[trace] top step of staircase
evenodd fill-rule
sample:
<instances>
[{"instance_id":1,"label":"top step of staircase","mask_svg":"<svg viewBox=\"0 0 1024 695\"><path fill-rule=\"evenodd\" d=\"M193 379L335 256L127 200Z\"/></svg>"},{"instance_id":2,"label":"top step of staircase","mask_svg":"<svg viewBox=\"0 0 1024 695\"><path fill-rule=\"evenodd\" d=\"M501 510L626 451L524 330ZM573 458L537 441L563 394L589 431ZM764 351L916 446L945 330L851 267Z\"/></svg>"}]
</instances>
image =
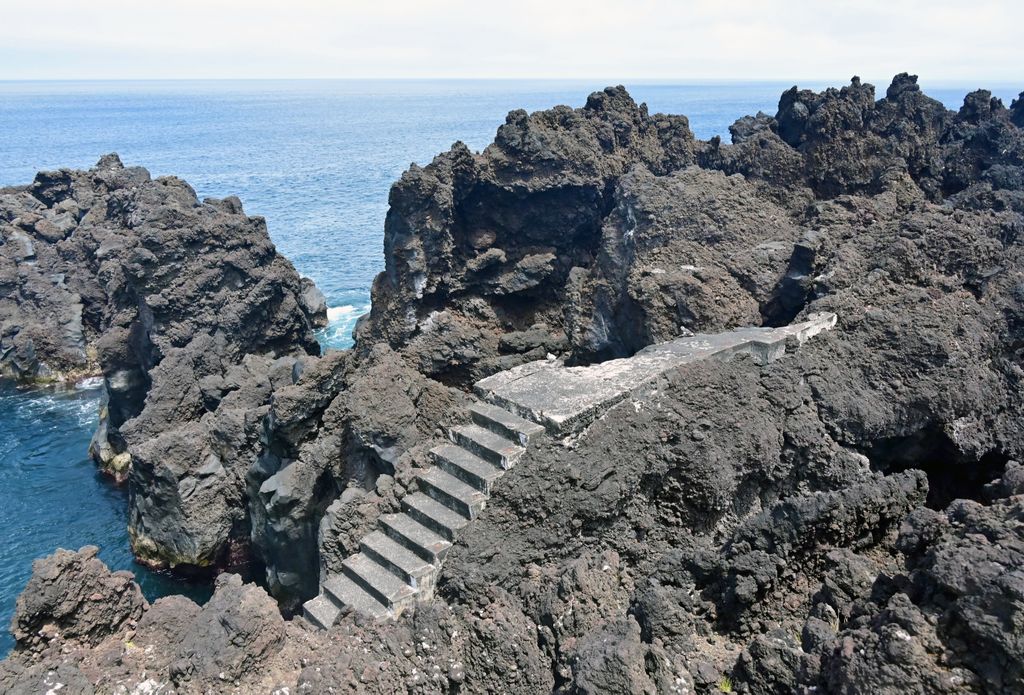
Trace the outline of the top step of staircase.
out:
<instances>
[{"instance_id":1,"label":"top step of staircase","mask_svg":"<svg viewBox=\"0 0 1024 695\"><path fill-rule=\"evenodd\" d=\"M535 422L520 417L504 409L488 403L474 403L469 409L472 419L476 424L511 440L524 447L528 445L531 439L543 435L545 431L543 426Z\"/></svg>"},{"instance_id":2,"label":"top step of staircase","mask_svg":"<svg viewBox=\"0 0 1024 695\"><path fill-rule=\"evenodd\" d=\"M525 449L508 438L480 426L471 424L453 427L449 432L451 440L468 451L506 470L514 466Z\"/></svg>"}]
</instances>

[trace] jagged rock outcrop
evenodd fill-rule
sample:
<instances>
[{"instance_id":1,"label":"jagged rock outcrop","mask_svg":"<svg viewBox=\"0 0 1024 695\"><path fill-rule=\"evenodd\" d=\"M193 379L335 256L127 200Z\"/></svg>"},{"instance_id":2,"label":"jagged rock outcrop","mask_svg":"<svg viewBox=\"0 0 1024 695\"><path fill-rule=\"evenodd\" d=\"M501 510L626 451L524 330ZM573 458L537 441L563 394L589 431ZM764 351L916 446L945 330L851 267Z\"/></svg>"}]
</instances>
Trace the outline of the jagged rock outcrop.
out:
<instances>
[{"instance_id":1,"label":"jagged rock outcrop","mask_svg":"<svg viewBox=\"0 0 1024 695\"><path fill-rule=\"evenodd\" d=\"M87 546L76 552L59 550L52 556L38 560L33 565L33 574L23 593L19 596L11 630L19 645L26 650L37 651L64 641L77 641L89 646L97 644L106 638L136 624L147 603L130 572L111 572L97 557L98 547Z\"/></svg>"},{"instance_id":2,"label":"jagged rock outcrop","mask_svg":"<svg viewBox=\"0 0 1024 695\"><path fill-rule=\"evenodd\" d=\"M249 560L250 522L247 506L247 481L250 470L262 461L264 423L275 388L287 387L297 380L304 362L294 357L245 356L239 364L217 361L215 348L173 354L153 370L155 381L145 410L122 428L131 453L129 529L135 556L151 566L201 572L210 567L244 564ZM196 339L193 347L210 347L213 340Z\"/></svg>"},{"instance_id":3,"label":"jagged rock outcrop","mask_svg":"<svg viewBox=\"0 0 1024 695\"><path fill-rule=\"evenodd\" d=\"M580 361L624 355L685 330L714 330L743 321L781 325L798 314L810 263L821 241L803 217L814 199L905 190L930 201L960 195L962 208L981 196L1020 211L1021 136L1007 109L984 90L969 95L960 113L952 113L920 91L913 76L898 75L882 100L874 101L874 87L854 78L850 86L818 94L794 88L783 95L776 118L764 116L734 126L734 145L695 141L684 118L648 114L618 87L593 95L583 109L511 114L492 145L476 156L459 144L426 167L410 169L393 190L385 234L387 269L375 280L373 310L358 330L362 344L383 340L411 355L424 373L451 383L463 383L551 352L567 352Z\"/></svg>"},{"instance_id":4,"label":"jagged rock outcrop","mask_svg":"<svg viewBox=\"0 0 1024 695\"><path fill-rule=\"evenodd\" d=\"M1022 403L1024 163L1023 97L1006 108L983 90L971 93L956 113L924 95L910 75L898 75L881 99L861 80L820 94L795 88L782 95L778 111L737 121L732 143L696 141L682 117L651 116L619 87L593 95L584 108L511 114L492 145L478 155L459 145L395 184L385 228L386 268L373 285L373 313L359 324L355 351L323 357L255 358L212 368L192 387L210 407L179 424L204 451L243 450L192 479L215 527L236 529L267 566L270 589L287 606L308 597L317 568L333 571L382 513L393 512L427 457L422 445L462 416L465 386L485 375L552 353L578 363L629 354L655 341L743 324L784 325L818 311L838 314L837 327L769 365L745 358L685 365L638 390L579 433L533 445L493 489L487 506L449 551L435 590L440 601L416 606L391 623L371 623L353 612L327 633L273 620L237 621L239 640L253 640L252 659L188 639L200 609L163 598L139 619L157 635L145 676L183 689L211 687L213 670L224 667L241 689L377 692L711 692L776 693L1024 692L1021 554L1024 541ZM0 684L13 689L54 677L98 689L104 673L141 683L141 661L98 667L105 647L83 645L61 659L22 646L0 671ZM224 579L208 619L214 620L244 593L259 590ZM230 503L202 497L220 476L230 480ZM152 458L141 445L138 471Z\"/></svg>"},{"instance_id":5,"label":"jagged rock outcrop","mask_svg":"<svg viewBox=\"0 0 1024 695\"><path fill-rule=\"evenodd\" d=\"M116 155L108 155L89 171L41 172L30 186L0 192L2 234L0 282L9 288L0 304L2 374L19 379L67 379L101 373L104 379L104 406L91 450L103 470L130 485L132 546L139 560L158 567L202 568L231 562L232 546L245 541L249 532L245 508L245 473L260 451L260 425L273 389L297 380L304 356L320 354L313 329L326 323L324 299L310 281L299 276L288 261L276 253L262 218L246 217L237 198L199 201L188 183L172 177L153 179L142 167L124 167Z\"/></svg>"},{"instance_id":6,"label":"jagged rock outcrop","mask_svg":"<svg viewBox=\"0 0 1024 695\"><path fill-rule=\"evenodd\" d=\"M425 168L412 167L393 188L385 230L386 269L374 282L372 311L356 332L362 346L385 340L394 347L406 347L421 372L446 382L467 384L482 376L568 347L562 318L567 282L575 268L588 267L599 248L603 219L615 205L614 183L638 163L663 174L693 162L695 141L684 116L650 116L620 87L593 94L583 109L563 107L530 115L522 111L511 112L492 144L478 156L459 143Z\"/></svg>"},{"instance_id":7,"label":"jagged rock outcrop","mask_svg":"<svg viewBox=\"0 0 1024 695\"><path fill-rule=\"evenodd\" d=\"M37 562L28 586L40 596L22 595L14 619L17 643L12 656L0 663L0 690L6 693L59 691L72 693L129 692L220 692L226 688L248 693L253 688L268 692L296 674L289 655L283 655L288 627L273 600L258 586L243 583L237 575L220 575L212 598L202 607L181 596L163 597L150 606L128 572L111 572L95 557L96 549L88 547L76 553L61 550Z\"/></svg>"},{"instance_id":8,"label":"jagged rock outcrop","mask_svg":"<svg viewBox=\"0 0 1024 695\"><path fill-rule=\"evenodd\" d=\"M64 170L40 173L29 186L3 189L0 196L5 272L3 375L21 379L58 379L104 371L111 393L114 427L138 413L147 390L130 390L148 381L148 371L175 348L184 348L197 334L222 334L227 352L239 355L254 352L318 350L310 329L325 321L323 300L310 281L300 278L285 259L276 254L262 219L246 217L237 198L199 201L188 183L170 176L153 180L142 167L124 167L116 155L107 155L90 171Z\"/></svg>"}]
</instances>

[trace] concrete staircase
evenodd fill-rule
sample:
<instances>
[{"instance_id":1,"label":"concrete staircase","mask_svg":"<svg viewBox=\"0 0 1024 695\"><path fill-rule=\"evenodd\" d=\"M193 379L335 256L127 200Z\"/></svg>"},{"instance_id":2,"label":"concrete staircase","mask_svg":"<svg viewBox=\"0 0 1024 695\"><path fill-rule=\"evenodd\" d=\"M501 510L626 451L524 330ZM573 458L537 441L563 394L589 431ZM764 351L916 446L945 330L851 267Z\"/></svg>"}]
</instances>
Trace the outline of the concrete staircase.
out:
<instances>
[{"instance_id":1,"label":"concrete staircase","mask_svg":"<svg viewBox=\"0 0 1024 695\"><path fill-rule=\"evenodd\" d=\"M430 599L442 561L459 531L474 519L486 505L493 483L519 460L531 440L547 432L560 437L579 432L612 407L668 371L710 359L726 359L745 354L764 365L783 357L789 344L798 347L815 336L836 326L838 318L833 312L810 314L805 321L782 327L746 327L715 334L699 334L651 346L630 357L574 368L554 359L533 361L477 381L473 390L486 402L471 406L472 423L450 429L450 442L434 447L430 453L435 465L418 476L418 491L402 499L403 513L381 516L379 529L362 539L360 552L344 560L342 573L326 578L320 595L304 604L304 616L323 629L332 626L345 606L378 619L396 617L412 603Z\"/></svg>"},{"instance_id":2,"label":"concrete staircase","mask_svg":"<svg viewBox=\"0 0 1024 695\"><path fill-rule=\"evenodd\" d=\"M494 482L517 463L530 441L544 434L544 427L491 404L477 403L470 407L472 423L452 428L449 432L450 442L436 446L429 451L434 464L418 476L418 490L402 499L403 512L380 517L379 528L361 540L361 551L343 561L343 572L329 577L322 583L321 594L304 604L304 618L324 629L331 627L346 607L377 619L394 618L414 602L428 600L433 594L434 584L445 556L460 530L472 521L485 506Z\"/></svg>"}]
</instances>

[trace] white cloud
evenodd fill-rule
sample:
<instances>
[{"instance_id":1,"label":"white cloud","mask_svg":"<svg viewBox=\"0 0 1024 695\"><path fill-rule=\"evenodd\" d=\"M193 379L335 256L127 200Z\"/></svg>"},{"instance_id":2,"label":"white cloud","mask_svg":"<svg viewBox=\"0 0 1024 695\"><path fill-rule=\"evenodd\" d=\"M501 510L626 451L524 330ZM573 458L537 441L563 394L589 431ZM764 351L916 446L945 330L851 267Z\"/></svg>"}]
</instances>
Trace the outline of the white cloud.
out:
<instances>
[{"instance_id":1,"label":"white cloud","mask_svg":"<svg viewBox=\"0 0 1024 695\"><path fill-rule=\"evenodd\" d=\"M1014 0L832 0L630 0L379 0L375 2L299 0L176 0L160 3L117 0L49 0L44 14L32 3L4 0L0 12L4 38L0 46L0 79L399 77L429 77L842 79L856 73L880 79L907 69L930 81L974 80L1017 81L1024 77L1024 57L1017 33L1024 22L1024 5Z\"/></svg>"}]
</instances>

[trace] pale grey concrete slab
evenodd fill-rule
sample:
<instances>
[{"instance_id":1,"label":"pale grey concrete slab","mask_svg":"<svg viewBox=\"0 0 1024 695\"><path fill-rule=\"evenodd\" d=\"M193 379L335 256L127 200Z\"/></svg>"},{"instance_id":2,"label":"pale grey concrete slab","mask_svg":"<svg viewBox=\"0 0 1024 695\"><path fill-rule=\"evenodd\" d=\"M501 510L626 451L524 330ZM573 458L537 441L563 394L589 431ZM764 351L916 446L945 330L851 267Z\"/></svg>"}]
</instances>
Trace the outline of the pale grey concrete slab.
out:
<instances>
[{"instance_id":1,"label":"pale grey concrete slab","mask_svg":"<svg viewBox=\"0 0 1024 695\"><path fill-rule=\"evenodd\" d=\"M497 374L477 382L476 391L485 400L542 425L552 432L563 435L580 429L632 392L669 370L706 359L725 359L741 353L749 354L762 363L774 361L785 353L787 339L794 339L799 345L821 332L835 326L837 318L832 312L810 315L807 321L779 328L749 327L716 334L701 334L651 346L632 356L581 367L568 367L558 360L535 361Z\"/></svg>"},{"instance_id":2,"label":"pale grey concrete slab","mask_svg":"<svg viewBox=\"0 0 1024 695\"><path fill-rule=\"evenodd\" d=\"M544 427L532 421L516 416L504 409L487 403L474 403L469 408L472 420L477 424L519 444L524 447L528 445L531 437L542 435L545 431Z\"/></svg>"}]
</instances>

